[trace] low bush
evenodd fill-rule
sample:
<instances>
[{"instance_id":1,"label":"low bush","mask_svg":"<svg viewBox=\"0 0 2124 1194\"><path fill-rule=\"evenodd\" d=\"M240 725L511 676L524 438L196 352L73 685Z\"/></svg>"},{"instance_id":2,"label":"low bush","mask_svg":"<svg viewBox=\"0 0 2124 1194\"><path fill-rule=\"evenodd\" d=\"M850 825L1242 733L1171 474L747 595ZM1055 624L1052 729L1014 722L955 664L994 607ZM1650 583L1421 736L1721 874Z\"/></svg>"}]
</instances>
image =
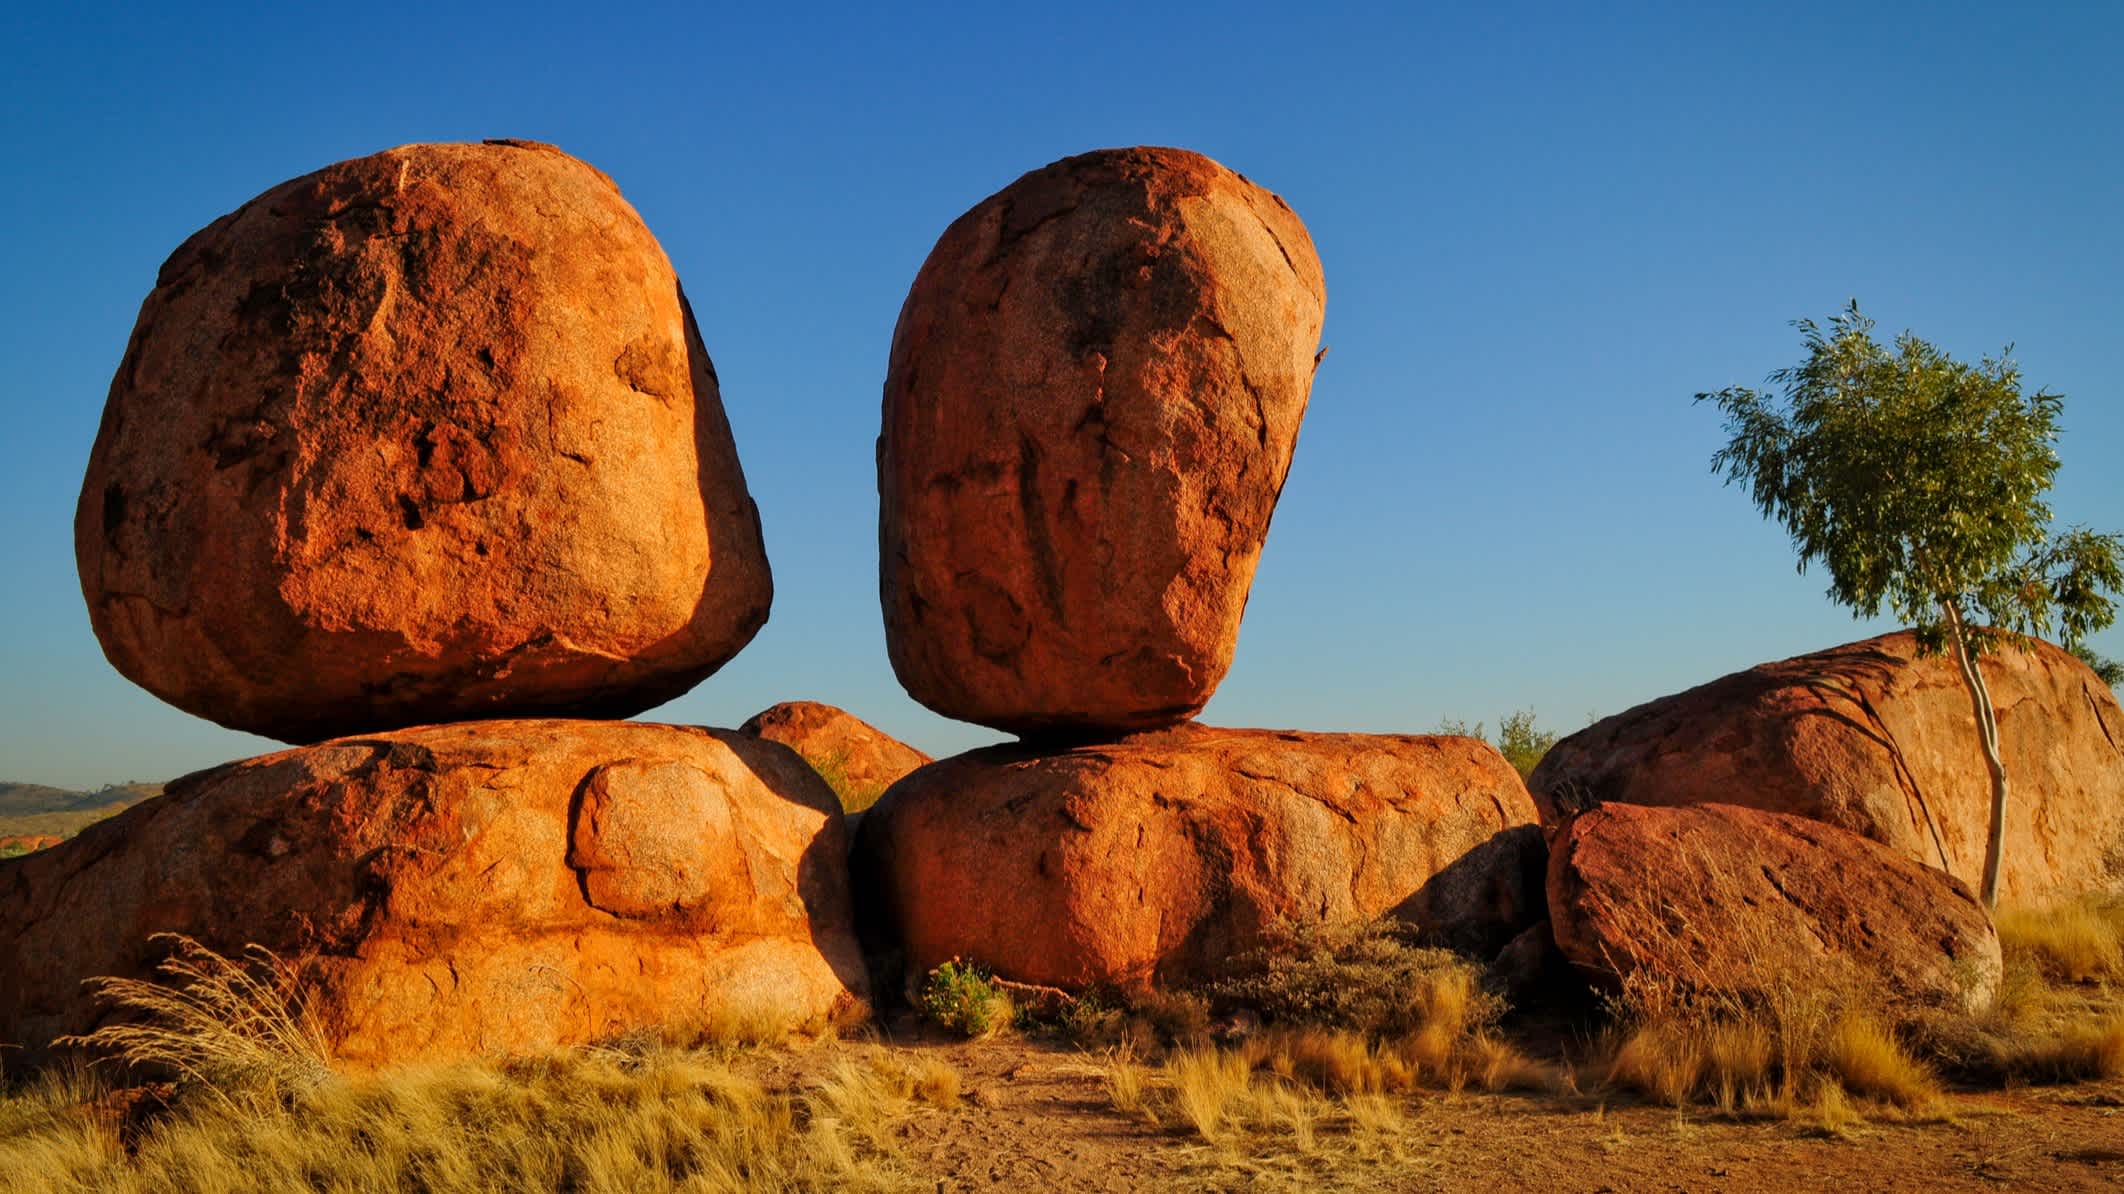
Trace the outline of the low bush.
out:
<instances>
[{"instance_id":1,"label":"low bush","mask_svg":"<svg viewBox=\"0 0 2124 1194\"><path fill-rule=\"evenodd\" d=\"M1302 927L1286 931L1264 947L1237 958L1229 975L1206 988L1213 1012L1248 1011L1271 1023L1346 1029L1373 1036L1445 1031L1451 1037L1493 1026L1506 1007L1502 999L1482 988L1480 967L1449 950L1419 946L1411 929L1391 920L1351 928Z\"/></svg>"},{"instance_id":2,"label":"low bush","mask_svg":"<svg viewBox=\"0 0 2124 1194\"><path fill-rule=\"evenodd\" d=\"M919 998L919 1006L924 1015L941 1026L970 1038L987 1037L1010 1027L1015 1014L1010 998L994 984L988 971L980 966L953 959L933 969L924 981Z\"/></svg>"}]
</instances>

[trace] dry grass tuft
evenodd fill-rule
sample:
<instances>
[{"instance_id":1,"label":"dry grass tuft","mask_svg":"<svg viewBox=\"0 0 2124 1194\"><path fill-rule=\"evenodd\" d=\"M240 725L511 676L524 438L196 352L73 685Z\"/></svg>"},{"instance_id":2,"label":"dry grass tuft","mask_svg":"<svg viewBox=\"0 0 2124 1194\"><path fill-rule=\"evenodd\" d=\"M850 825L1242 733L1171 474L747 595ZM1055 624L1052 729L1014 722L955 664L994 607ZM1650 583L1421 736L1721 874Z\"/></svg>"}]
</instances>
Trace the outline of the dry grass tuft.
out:
<instances>
[{"instance_id":1,"label":"dry grass tuft","mask_svg":"<svg viewBox=\"0 0 2124 1194\"><path fill-rule=\"evenodd\" d=\"M1239 1053L1213 1048L1179 1050L1166 1062L1165 1071L1172 1090L1173 1107L1182 1121L1205 1141L1216 1142L1223 1138L1227 1120L1235 1105L1244 1101L1251 1089L1250 1065Z\"/></svg>"},{"instance_id":2,"label":"dry grass tuft","mask_svg":"<svg viewBox=\"0 0 2124 1194\"><path fill-rule=\"evenodd\" d=\"M121 1018L84 1036L63 1038L57 1043L82 1047L131 1068L169 1073L181 1081L218 1092L263 1086L275 1092L309 1090L328 1079L332 1072L322 1032L298 997L299 972L260 945L247 946L241 959L229 959L180 934L156 934L150 941L170 946L171 953L156 969L166 981L108 977L90 980L95 994L118 1010Z\"/></svg>"},{"instance_id":3,"label":"dry grass tuft","mask_svg":"<svg viewBox=\"0 0 2124 1194\"><path fill-rule=\"evenodd\" d=\"M1935 1106L1945 1097L1937 1077L1929 1067L1912 1057L1904 1045L1871 1015L1856 1012L1839 1019L1824 1041L1822 1063L1848 1093L1874 1099L1907 1109L1921 1109Z\"/></svg>"},{"instance_id":4,"label":"dry grass tuft","mask_svg":"<svg viewBox=\"0 0 2124 1194\"><path fill-rule=\"evenodd\" d=\"M1126 1050L1118 1050L1111 1054L1103 1069L1102 1081L1109 1100L1114 1108L1126 1115L1141 1116L1154 1127L1159 1121L1146 1102L1146 1088L1149 1075L1145 1067L1136 1061L1132 1053Z\"/></svg>"},{"instance_id":5,"label":"dry grass tuft","mask_svg":"<svg viewBox=\"0 0 2124 1194\"><path fill-rule=\"evenodd\" d=\"M2037 908L2010 908L2001 910L1995 920L2003 949L2010 958L2019 957L2047 979L2071 983L2124 982L2124 899L2087 899Z\"/></svg>"}]
</instances>

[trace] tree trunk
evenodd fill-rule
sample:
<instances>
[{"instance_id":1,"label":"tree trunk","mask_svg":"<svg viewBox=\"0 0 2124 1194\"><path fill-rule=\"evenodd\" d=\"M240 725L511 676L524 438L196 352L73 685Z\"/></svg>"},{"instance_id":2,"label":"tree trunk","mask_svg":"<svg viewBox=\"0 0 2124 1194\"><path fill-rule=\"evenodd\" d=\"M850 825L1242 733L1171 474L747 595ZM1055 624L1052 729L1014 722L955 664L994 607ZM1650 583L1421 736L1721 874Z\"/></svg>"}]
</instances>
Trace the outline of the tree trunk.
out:
<instances>
[{"instance_id":1,"label":"tree trunk","mask_svg":"<svg viewBox=\"0 0 2124 1194\"><path fill-rule=\"evenodd\" d=\"M1950 603L1944 606L1951 635L1953 653L1973 705L1980 743L1991 782L1992 801L1990 822L1980 896L1987 909L1996 911L2003 853L2008 786L2005 769L2000 755L1996 715L1978 662L1971 653L1960 612Z\"/></svg>"}]
</instances>

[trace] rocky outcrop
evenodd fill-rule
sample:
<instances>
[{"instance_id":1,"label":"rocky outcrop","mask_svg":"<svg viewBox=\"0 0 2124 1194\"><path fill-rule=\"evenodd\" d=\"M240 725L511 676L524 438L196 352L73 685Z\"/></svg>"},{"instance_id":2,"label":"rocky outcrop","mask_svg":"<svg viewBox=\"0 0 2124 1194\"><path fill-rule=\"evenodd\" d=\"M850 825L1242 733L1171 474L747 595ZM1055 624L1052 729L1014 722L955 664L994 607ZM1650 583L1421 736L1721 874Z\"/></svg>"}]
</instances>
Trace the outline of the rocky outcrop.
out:
<instances>
[{"instance_id":1,"label":"rocky outcrop","mask_svg":"<svg viewBox=\"0 0 2124 1194\"><path fill-rule=\"evenodd\" d=\"M2000 945L1989 916L1965 884L1865 838L1807 818L1717 804L1670 808L1616 804L1584 812L1566 823L1549 858L1546 886L1555 942L1574 966L1612 984L1639 973L1680 991L1758 1001L1808 983L1858 990L1906 1005L1925 1004L1979 1013L1992 1003L2001 974Z\"/></svg>"},{"instance_id":2,"label":"rocky outcrop","mask_svg":"<svg viewBox=\"0 0 2124 1194\"><path fill-rule=\"evenodd\" d=\"M848 812L866 809L889 786L907 774L932 761L930 757L835 706L812 701L793 701L776 704L749 719L740 728L741 732L778 742L795 750L834 787Z\"/></svg>"},{"instance_id":3,"label":"rocky outcrop","mask_svg":"<svg viewBox=\"0 0 2124 1194\"><path fill-rule=\"evenodd\" d=\"M92 975L148 975L158 958L151 934L181 932L228 956L255 942L294 962L338 1062L356 1068L561 1047L658 1025L687 1029L724 1016L771 1012L796 1021L823 1016L866 989L846 885L843 815L823 782L789 749L735 732L629 723L528 720L451 725L334 741L204 771L56 848L0 864L0 1041L38 1056L56 1035L86 1031L104 1013L79 984Z\"/></svg>"},{"instance_id":4,"label":"rocky outcrop","mask_svg":"<svg viewBox=\"0 0 2124 1194\"><path fill-rule=\"evenodd\" d=\"M956 956L987 965L1007 980L1071 989L1199 982L1285 925L1361 923L1390 915L1444 943L1489 954L1541 915L1541 835L1518 773L1485 743L1467 738L1275 732L1190 726L1044 753L1020 745L982 749L931 764L897 783L863 819L855 862L861 899L880 914L916 976Z\"/></svg>"},{"instance_id":5,"label":"rocky outcrop","mask_svg":"<svg viewBox=\"0 0 2124 1194\"><path fill-rule=\"evenodd\" d=\"M1606 719L1556 744L1531 775L1529 785L1549 825L1570 809L1604 803L1687 805L1716 802L1802 815L1857 832L1974 886L1980 882L1990 820L1990 788L1968 696L1953 662L1943 657L1919 658L1913 634L1901 632L1749 669ZM2003 902L2033 903L2095 891L2124 892L2124 715L2113 692L2080 661L2048 643L2025 639L2027 650L2003 649L1980 662L1992 695L2010 787L2001 881Z\"/></svg>"},{"instance_id":6,"label":"rocky outcrop","mask_svg":"<svg viewBox=\"0 0 2124 1194\"><path fill-rule=\"evenodd\" d=\"M194 235L165 262L113 381L77 509L78 569L96 633L117 670L170 703L228 726L296 742L462 718L552 714L627 716L683 693L734 655L766 620L772 591L767 562L711 365L667 257L609 178L549 146L496 142L408 146L345 162L275 187Z\"/></svg>"},{"instance_id":7,"label":"rocky outcrop","mask_svg":"<svg viewBox=\"0 0 2124 1194\"><path fill-rule=\"evenodd\" d=\"M1201 155L1164 148L1084 153L1028 174L953 222L920 269L894 333L879 449L881 585L890 660L913 697L943 715L1026 735L1116 731L1173 725L1201 710L1230 665L1246 597L1307 404L1325 301L1321 268L1303 225L1279 198Z\"/></svg>"}]
</instances>

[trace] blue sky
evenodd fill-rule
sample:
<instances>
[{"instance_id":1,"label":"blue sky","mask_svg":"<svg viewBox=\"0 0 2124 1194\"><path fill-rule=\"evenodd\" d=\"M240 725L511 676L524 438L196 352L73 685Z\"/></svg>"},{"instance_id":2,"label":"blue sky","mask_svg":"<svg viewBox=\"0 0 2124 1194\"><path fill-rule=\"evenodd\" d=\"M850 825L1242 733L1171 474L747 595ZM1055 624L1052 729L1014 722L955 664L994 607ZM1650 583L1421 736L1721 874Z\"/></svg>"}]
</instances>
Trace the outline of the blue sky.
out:
<instances>
[{"instance_id":1,"label":"blue sky","mask_svg":"<svg viewBox=\"0 0 2124 1194\"><path fill-rule=\"evenodd\" d=\"M77 786L167 776L273 747L167 708L110 670L91 635L74 574L69 521L106 388L157 266L189 233L278 181L399 143L506 136L552 141L611 174L663 242L694 301L766 533L778 589L771 621L745 654L650 719L729 725L781 698L827 699L937 753L993 739L915 706L891 677L876 599L875 433L890 330L913 273L949 220L1028 169L1097 146L1164 143L1203 151L1285 196L1312 231L1328 276L1327 358L1262 562L1235 665L1204 718L1222 724L1409 732L1529 707L1562 730L1730 670L1875 632L1823 598L1824 578L1797 575L1785 536L1707 471L1721 429L1692 393L1761 379L1800 354L1791 318L1826 315L1854 295L1888 332L1907 327L1967 358L2015 342L2029 381L2067 395L2056 507L2062 519L2124 530L2124 39L2124 7L2109 5L1339 5L1215 6L743 6L406 7L190 6L156 14L86 5L1 15L0 349L8 363L0 407L0 778ZM2124 657L2124 630L2094 643Z\"/></svg>"}]
</instances>

